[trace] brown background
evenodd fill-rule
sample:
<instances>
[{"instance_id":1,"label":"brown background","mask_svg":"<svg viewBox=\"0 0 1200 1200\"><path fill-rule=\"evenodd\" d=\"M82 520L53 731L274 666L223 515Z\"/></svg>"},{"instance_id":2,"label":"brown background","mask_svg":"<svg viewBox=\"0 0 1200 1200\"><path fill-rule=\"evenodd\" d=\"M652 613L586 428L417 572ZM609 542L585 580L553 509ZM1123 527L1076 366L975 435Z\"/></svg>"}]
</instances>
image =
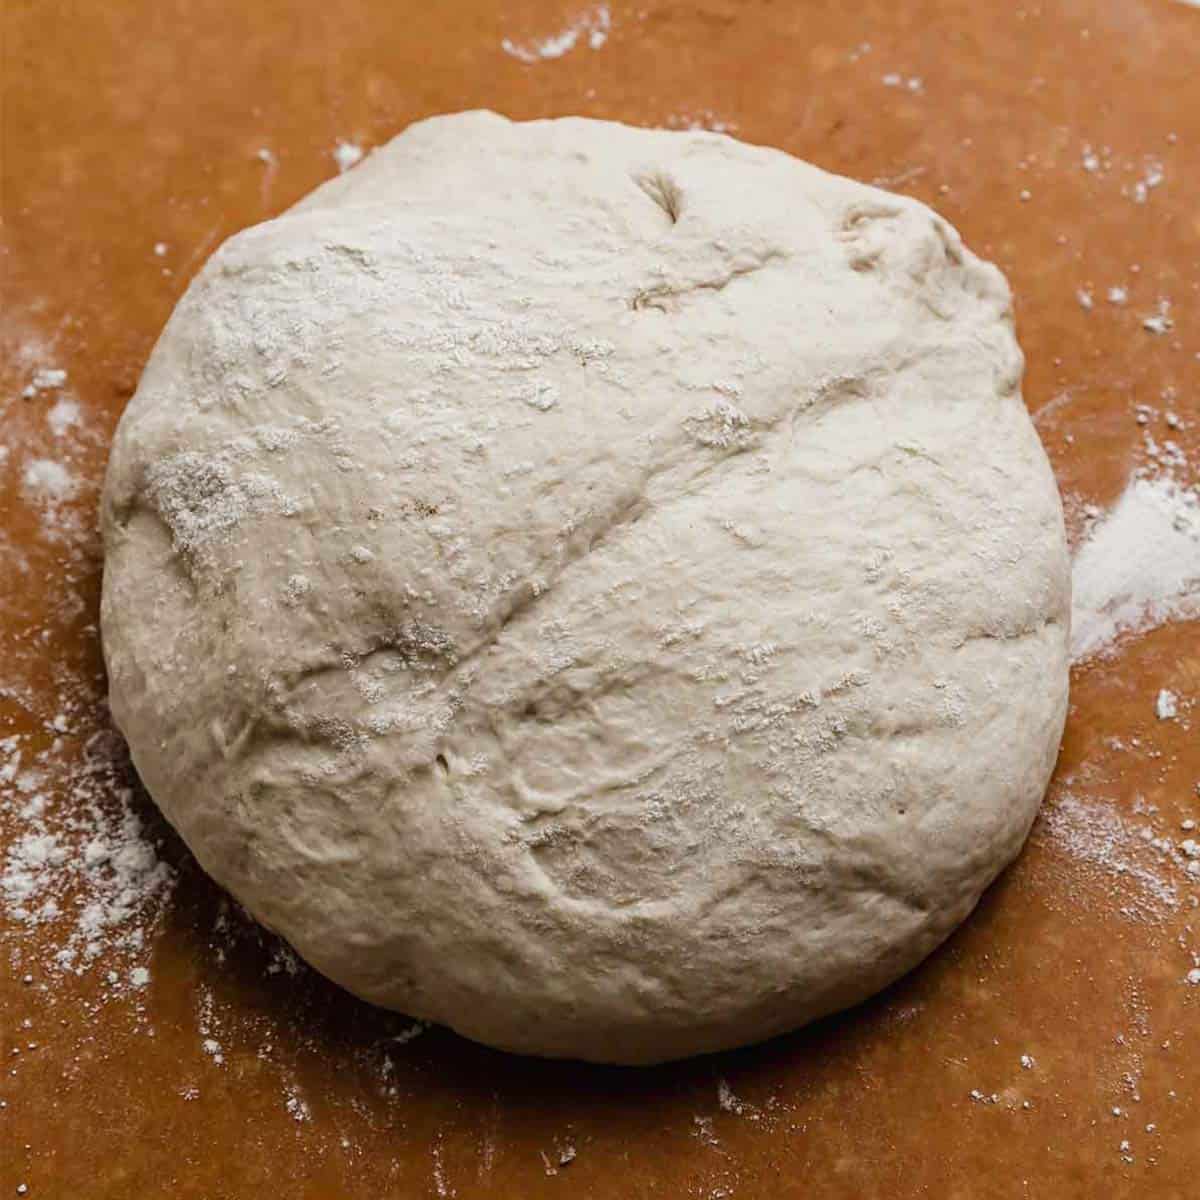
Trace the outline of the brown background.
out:
<instances>
[{"instance_id":1,"label":"brown background","mask_svg":"<svg viewBox=\"0 0 1200 1200\"><path fill-rule=\"evenodd\" d=\"M636 1072L514 1059L433 1030L404 1045L384 1042L407 1023L354 1002L311 974L268 973L273 943L242 923L214 934L221 898L168 836L166 852L183 873L148 954L153 984L135 995L105 999L102 968L63 978L39 969L39 932L0 922L0 1197L27 1183L30 1197L555 1197L842 1198L1198 1197L1200 1192L1200 990L1182 982L1200 942L1194 885L1166 912L1140 902L1137 880L1113 871L1096 837L1057 835L1053 815L1069 794L1099 829L1149 822L1169 836L1199 810L1200 751L1187 721L1156 721L1156 691L1200 692L1195 626L1175 625L1131 641L1111 660L1077 670L1062 763L1027 853L992 889L968 924L921 969L863 1008L756 1049ZM3 226L0 232L0 444L33 419L17 399L34 366L66 366L90 430L72 465L90 481L77 509L90 523L108 437L163 323L189 278L224 236L282 210L331 173L336 138L377 146L417 117L484 105L517 117L578 113L651 125L726 122L743 138L777 145L829 169L892 186L934 204L1012 278L1029 366L1025 393L1063 488L1073 536L1085 504L1110 505L1145 455L1134 408L1173 387L1184 422L1200 416L1200 12L1175 0L773 2L769 0L614 3L608 43L527 65L501 49L558 33L587 7L560 0L123 1L8 3L3 13ZM102 695L94 627L100 561L92 538L81 557L48 546L19 490L17 452L0 469L0 674L26 691L0 691L0 730L49 740L36 704L70 670ZM203 1053L197 996L211 995L225 1062ZM1162 161L1166 180L1140 205L1130 194L1149 156ZM1140 327L1161 296L1173 300L1174 333L1155 338ZM1100 171L1082 169L1084 144L1108 150ZM1128 306L1108 305L1103 292L1117 282L1130 288ZM1175 436L1200 465L1200 439L1188 428ZM5 549L21 548L30 571L6 570ZM19 829L0 805L0 849ZM312 1116L297 1122L284 1103L298 1094ZM1075 300L1084 285L1097 291L1092 312ZM885 86L893 71L921 88Z\"/></svg>"}]
</instances>

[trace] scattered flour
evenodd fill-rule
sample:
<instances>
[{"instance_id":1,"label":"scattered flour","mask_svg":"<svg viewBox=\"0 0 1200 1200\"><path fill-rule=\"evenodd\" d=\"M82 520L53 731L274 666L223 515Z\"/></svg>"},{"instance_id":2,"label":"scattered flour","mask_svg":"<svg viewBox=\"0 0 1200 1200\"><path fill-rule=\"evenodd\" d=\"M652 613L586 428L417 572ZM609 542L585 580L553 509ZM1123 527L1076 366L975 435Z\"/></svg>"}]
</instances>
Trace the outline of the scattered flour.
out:
<instances>
[{"instance_id":1,"label":"scattered flour","mask_svg":"<svg viewBox=\"0 0 1200 1200\"><path fill-rule=\"evenodd\" d=\"M898 73L892 72L882 76L881 81L885 87L900 88L916 93L923 91L923 81L920 77L912 76L907 78Z\"/></svg>"},{"instance_id":2,"label":"scattered flour","mask_svg":"<svg viewBox=\"0 0 1200 1200\"><path fill-rule=\"evenodd\" d=\"M24 739L18 734L0 741L0 820L15 833L0 863L0 908L5 919L30 930L44 926L37 939L43 972L84 971L103 957L106 967L137 956L145 949L147 934L173 889L174 870L162 860L136 809L133 790L124 785L127 773L118 736L104 729L91 734L76 765L59 738L48 755L32 756L26 768ZM129 979L133 987L145 986L150 974L135 967Z\"/></svg>"},{"instance_id":3,"label":"scattered flour","mask_svg":"<svg viewBox=\"0 0 1200 1200\"><path fill-rule=\"evenodd\" d=\"M558 1142L556 1138L556 1143L553 1153L548 1153L544 1150L539 1150L539 1155L542 1160L545 1174L549 1176L557 1176L561 1169L570 1165L577 1158L577 1149L572 1141Z\"/></svg>"},{"instance_id":4,"label":"scattered flour","mask_svg":"<svg viewBox=\"0 0 1200 1200\"><path fill-rule=\"evenodd\" d=\"M1200 618L1200 496L1170 478L1134 478L1111 512L1096 524L1076 554L1073 569L1072 657L1076 662L1108 653L1122 634L1146 631L1170 620Z\"/></svg>"},{"instance_id":5,"label":"scattered flour","mask_svg":"<svg viewBox=\"0 0 1200 1200\"><path fill-rule=\"evenodd\" d=\"M298 1090L292 1089L287 1096L285 1103L285 1109L295 1122L300 1123L310 1122L312 1118L309 1106L299 1093Z\"/></svg>"},{"instance_id":6,"label":"scattered flour","mask_svg":"<svg viewBox=\"0 0 1200 1200\"><path fill-rule=\"evenodd\" d=\"M1158 720L1168 720L1175 719L1178 715L1178 697L1168 689L1161 689L1157 695L1155 708Z\"/></svg>"},{"instance_id":7,"label":"scattered flour","mask_svg":"<svg viewBox=\"0 0 1200 1200\"><path fill-rule=\"evenodd\" d=\"M694 131L705 131L721 133L731 133L738 128L737 122L718 116L712 109L705 108L697 111L682 111L670 114L664 121L663 127L671 129L682 129Z\"/></svg>"},{"instance_id":8,"label":"scattered flour","mask_svg":"<svg viewBox=\"0 0 1200 1200\"><path fill-rule=\"evenodd\" d=\"M357 144L343 139L338 139L331 154L334 159L340 173L344 173L361 161L364 156L364 149Z\"/></svg>"},{"instance_id":9,"label":"scattered flour","mask_svg":"<svg viewBox=\"0 0 1200 1200\"><path fill-rule=\"evenodd\" d=\"M5 967L38 980L102 967L107 996L148 985L148 937L173 890L175 872L158 854L159 837L147 828L146 820L158 823L152 808L136 795L122 740L109 728L98 677L61 646L95 641L94 614L84 591L94 580L99 548L95 519L96 434L86 426L81 405L68 391L65 368L29 364L32 381L21 393L23 403L0 406L7 459L12 462L21 500L39 517L38 536L18 554L3 543L4 572L0 572L0 608L18 615L0 634L0 782L0 923L6 928ZM22 579L35 571L48 580L44 610L32 610Z\"/></svg>"},{"instance_id":10,"label":"scattered flour","mask_svg":"<svg viewBox=\"0 0 1200 1200\"><path fill-rule=\"evenodd\" d=\"M42 505L55 505L71 500L79 490L78 480L57 460L44 458L31 460L26 466L22 476L22 486L27 498Z\"/></svg>"},{"instance_id":11,"label":"scattered flour","mask_svg":"<svg viewBox=\"0 0 1200 1200\"><path fill-rule=\"evenodd\" d=\"M1134 183L1132 190L1132 197L1136 203L1144 204L1148 201L1150 192L1162 185L1165 180L1165 173L1161 162L1156 159L1148 159L1145 165L1142 177Z\"/></svg>"},{"instance_id":12,"label":"scattered flour","mask_svg":"<svg viewBox=\"0 0 1200 1200\"><path fill-rule=\"evenodd\" d=\"M407 1044L427 1031L429 1027L429 1022L421 1020L415 1020L411 1026L388 1039L393 1043L399 1045Z\"/></svg>"},{"instance_id":13,"label":"scattered flour","mask_svg":"<svg viewBox=\"0 0 1200 1200\"><path fill-rule=\"evenodd\" d=\"M1151 824L1134 822L1104 800L1085 800L1067 790L1043 808L1039 824L1050 843L1080 866L1099 876L1104 886L1110 889L1115 881L1126 885L1120 903L1113 904L1126 919L1154 924L1180 908L1180 897L1171 876L1182 868L1182 858L1168 840L1158 835Z\"/></svg>"},{"instance_id":14,"label":"scattered flour","mask_svg":"<svg viewBox=\"0 0 1200 1200\"><path fill-rule=\"evenodd\" d=\"M518 43L508 38L502 39L501 46L505 53L525 63L535 63L539 61L559 58L573 50L582 38L592 50L600 49L607 41L612 23L610 9L605 5L599 5L584 11L558 33L533 41Z\"/></svg>"},{"instance_id":15,"label":"scattered flour","mask_svg":"<svg viewBox=\"0 0 1200 1200\"><path fill-rule=\"evenodd\" d=\"M62 439L74 428L78 427L81 423L81 413L78 403L73 399L67 396L61 396L47 413L46 419L51 432L56 439Z\"/></svg>"},{"instance_id":16,"label":"scattered flour","mask_svg":"<svg viewBox=\"0 0 1200 1200\"><path fill-rule=\"evenodd\" d=\"M1171 331L1174 327L1174 321L1170 314L1170 301L1160 300L1157 313L1146 316L1142 322L1143 328L1150 333L1161 336Z\"/></svg>"},{"instance_id":17,"label":"scattered flour","mask_svg":"<svg viewBox=\"0 0 1200 1200\"><path fill-rule=\"evenodd\" d=\"M725 1112L740 1116L748 1116L752 1119L758 1119L760 1109L738 1097L732 1090L727 1080L722 1077L717 1080L718 1102L720 1109Z\"/></svg>"},{"instance_id":18,"label":"scattered flour","mask_svg":"<svg viewBox=\"0 0 1200 1200\"><path fill-rule=\"evenodd\" d=\"M26 386L22 393L25 398L31 398L44 391L52 391L63 388L67 384L68 374L67 369L50 367L41 367L34 370L30 384Z\"/></svg>"}]
</instances>

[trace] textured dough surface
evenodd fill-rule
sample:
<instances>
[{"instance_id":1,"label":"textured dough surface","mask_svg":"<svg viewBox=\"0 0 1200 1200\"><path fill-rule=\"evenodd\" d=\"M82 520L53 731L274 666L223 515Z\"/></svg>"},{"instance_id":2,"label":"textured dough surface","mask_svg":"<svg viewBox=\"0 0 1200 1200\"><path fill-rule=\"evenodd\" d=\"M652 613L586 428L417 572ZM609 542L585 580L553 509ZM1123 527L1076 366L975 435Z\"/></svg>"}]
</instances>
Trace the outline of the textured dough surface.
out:
<instances>
[{"instance_id":1,"label":"textured dough surface","mask_svg":"<svg viewBox=\"0 0 1200 1200\"><path fill-rule=\"evenodd\" d=\"M118 429L105 488L103 632L113 711L147 787L204 867L314 966L358 995L514 1051L642 1063L753 1042L861 1000L919 962L963 919L1024 840L1054 764L1066 708L1069 574L1058 491L1020 396L1021 368L1006 282L927 207L716 134L651 132L577 118L516 124L489 113L423 121L285 214L226 241L179 302Z\"/></svg>"}]
</instances>

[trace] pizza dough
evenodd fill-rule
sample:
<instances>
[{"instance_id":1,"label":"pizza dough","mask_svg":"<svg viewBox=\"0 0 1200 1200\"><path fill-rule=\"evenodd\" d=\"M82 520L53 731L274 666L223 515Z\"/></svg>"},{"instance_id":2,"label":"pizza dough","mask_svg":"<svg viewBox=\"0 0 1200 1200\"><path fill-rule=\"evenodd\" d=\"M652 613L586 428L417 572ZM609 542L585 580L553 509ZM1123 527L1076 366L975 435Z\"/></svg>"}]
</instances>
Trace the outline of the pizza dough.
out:
<instances>
[{"instance_id":1,"label":"pizza dough","mask_svg":"<svg viewBox=\"0 0 1200 1200\"><path fill-rule=\"evenodd\" d=\"M720 135L644 131L579 118L516 124L486 112L425 120L282 216L233 237L214 255L173 313L118 430L105 487L103 633L114 714L147 787L209 873L314 966L358 995L514 1051L626 1063L652 1062L762 1039L863 999L920 961L963 919L1024 840L1055 761L1067 700L1069 565L1056 486L1019 392L1022 369L1006 283L926 207Z\"/></svg>"}]
</instances>

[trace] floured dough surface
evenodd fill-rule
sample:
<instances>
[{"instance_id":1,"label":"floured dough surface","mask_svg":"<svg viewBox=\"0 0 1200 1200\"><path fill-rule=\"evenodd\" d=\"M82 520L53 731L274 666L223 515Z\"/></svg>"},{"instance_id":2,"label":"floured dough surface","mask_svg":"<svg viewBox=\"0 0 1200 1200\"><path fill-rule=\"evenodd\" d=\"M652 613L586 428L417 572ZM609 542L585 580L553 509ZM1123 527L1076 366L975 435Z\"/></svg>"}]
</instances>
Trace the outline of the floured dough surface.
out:
<instances>
[{"instance_id":1,"label":"floured dough surface","mask_svg":"<svg viewBox=\"0 0 1200 1200\"><path fill-rule=\"evenodd\" d=\"M514 124L489 113L423 121L286 214L228 240L199 275L172 316L117 433L104 494L103 634L114 712L147 787L207 870L318 969L360 995L514 1051L622 1062L656 1061L761 1039L862 999L917 963L959 923L1024 840L1054 763L1066 707L1069 575L1058 494L1019 391L1022 368L1005 280L926 207L716 134L649 132L579 119Z\"/></svg>"}]
</instances>

